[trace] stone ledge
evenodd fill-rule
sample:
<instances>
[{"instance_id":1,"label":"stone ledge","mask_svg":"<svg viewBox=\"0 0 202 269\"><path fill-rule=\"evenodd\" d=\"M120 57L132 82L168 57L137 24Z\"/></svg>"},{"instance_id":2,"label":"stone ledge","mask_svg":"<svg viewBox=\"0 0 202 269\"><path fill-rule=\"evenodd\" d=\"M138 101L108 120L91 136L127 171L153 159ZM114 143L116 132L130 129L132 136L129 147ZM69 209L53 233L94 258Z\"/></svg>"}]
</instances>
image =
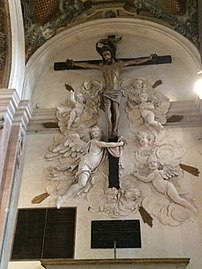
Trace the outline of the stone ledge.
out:
<instances>
[{"instance_id":1,"label":"stone ledge","mask_svg":"<svg viewBox=\"0 0 202 269\"><path fill-rule=\"evenodd\" d=\"M41 260L41 264L44 268L51 269L66 269L70 268L81 269L94 268L103 269L110 268L143 269L172 269L170 268L177 269L182 269L186 268L189 263L190 259L188 258L138 258L134 259L92 259L94 260L88 259L77 260L65 259L47 259Z\"/></svg>"},{"instance_id":2,"label":"stone ledge","mask_svg":"<svg viewBox=\"0 0 202 269\"><path fill-rule=\"evenodd\" d=\"M171 117L173 115L178 115L183 116L183 120L176 122L167 122L165 126L169 128L188 127L197 127L202 126L202 100L197 99L199 100L189 101L171 102L171 105L169 110L167 114L167 118ZM57 128L46 128L43 124L47 122L57 123L56 114L56 108L46 108L48 109L43 108L45 109L35 109L33 112L30 122L28 126L27 131L32 133L36 132L36 133L40 132L45 133L55 132L59 129Z\"/></svg>"}]
</instances>

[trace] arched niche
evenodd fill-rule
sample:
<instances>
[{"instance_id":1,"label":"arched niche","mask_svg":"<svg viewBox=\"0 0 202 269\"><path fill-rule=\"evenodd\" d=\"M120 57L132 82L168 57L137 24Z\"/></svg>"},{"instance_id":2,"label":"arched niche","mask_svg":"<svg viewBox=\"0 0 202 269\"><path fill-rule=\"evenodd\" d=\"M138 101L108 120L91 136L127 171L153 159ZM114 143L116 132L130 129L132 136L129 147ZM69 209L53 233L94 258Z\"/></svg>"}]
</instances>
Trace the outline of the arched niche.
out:
<instances>
[{"instance_id":1,"label":"arched niche","mask_svg":"<svg viewBox=\"0 0 202 269\"><path fill-rule=\"evenodd\" d=\"M23 21L22 14L21 5L20 1L16 1L8 0L10 16L11 26L11 31L12 35L11 42L11 46L12 50L11 55L11 67L8 88L12 89L16 89L18 95L21 99L23 88L23 84L25 76L25 47L24 34Z\"/></svg>"},{"instance_id":2,"label":"arched niche","mask_svg":"<svg viewBox=\"0 0 202 269\"><path fill-rule=\"evenodd\" d=\"M96 70L59 71L55 72L53 68L54 62L63 62L68 58L76 60L101 59L95 49L96 40L114 34L118 36L123 36L122 40L118 43L117 57L136 57L147 56L153 53L160 55L172 55L172 64L155 65L134 67L127 68L122 74L122 78L142 76L154 82L160 78L163 82L162 89L163 93L173 101L183 101L194 100L196 96L193 87L193 83L197 69L199 68L200 62L199 52L193 44L175 31L156 23L138 19L105 19L85 23L60 32L53 38L47 41L30 59L26 67L26 72L23 93L23 99L30 99L32 107L49 108L55 107L66 98L66 92L64 88L64 83L69 83L75 88L79 88L84 81L95 79L102 80L102 75Z\"/></svg>"}]
</instances>

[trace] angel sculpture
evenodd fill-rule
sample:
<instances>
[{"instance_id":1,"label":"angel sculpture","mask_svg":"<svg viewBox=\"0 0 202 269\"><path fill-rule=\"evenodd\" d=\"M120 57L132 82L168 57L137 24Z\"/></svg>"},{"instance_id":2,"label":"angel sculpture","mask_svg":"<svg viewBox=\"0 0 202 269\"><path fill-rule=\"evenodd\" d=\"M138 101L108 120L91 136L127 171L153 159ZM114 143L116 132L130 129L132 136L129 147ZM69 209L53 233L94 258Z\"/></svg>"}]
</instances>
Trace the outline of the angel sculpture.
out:
<instances>
[{"instance_id":1,"label":"angel sculpture","mask_svg":"<svg viewBox=\"0 0 202 269\"><path fill-rule=\"evenodd\" d=\"M66 102L57 107L56 115L58 120L58 124L63 135L67 135L70 129L74 128L78 128L81 124L88 128L91 126L95 125L98 117L98 111L100 95L101 89L102 91L103 84L97 81L92 81L88 82L84 82L81 87L81 90L77 91L69 84L65 84L65 89L71 94L68 97Z\"/></svg>"},{"instance_id":2,"label":"angel sculpture","mask_svg":"<svg viewBox=\"0 0 202 269\"><path fill-rule=\"evenodd\" d=\"M121 85L123 89L123 95L127 98L126 107L126 111L130 123L130 127L131 131L136 132L138 127L139 127L144 123L149 130L153 135L156 140L159 133L163 128L162 124L166 124L166 114L168 110L170 103L169 99L155 89L162 84L162 80L158 80L152 85L147 79L140 77L138 77L134 79L127 79L123 80Z\"/></svg>"},{"instance_id":3,"label":"angel sculpture","mask_svg":"<svg viewBox=\"0 0 202 269\"><path fill-rule=\"evenodd\" d=\"M148 102L148 97L147 93L143 92L142 91L139 95L140 101L139 107L140 111L140 113L145 122L145 123L148 128L153 134L155 139L156 139L158 134L163 128L163 127L160 122L157 121L155 117L155 115L153 111L155 107L153 103L149 101Z\"/></svg>"},{"instance_id":4,"label":"angel sculpture","mask_svg":"<svg viewBox=\"0 0 202 269\"><path fill-rule=\"evenodd\" d=\"M104 204L101 206L100 207L100 211L105 213L111 216L117 216L119 215L118 206L118 202L119 194L118 190L114 187L110 188L108 188L105 193L106 200Z\"/></svg>"},{"instance_id":5,"label":"angel sculpture","mask_svg":"<svg viewBox=\"0 0 202 269\"><path fill-rule=\"evenodd\" d=\"M144 131L138 131L135 136L137 141L136 142L136 154L149 157L148 156L153 152L154 152L154 146L152 142L152 138L150 134L148 132Z\"/></svg>"},{"instance_id":6,"label":"angel sculpture","mask_svg":"<svg viewBox=\"0 0 202 269\"><path fill-rule=\"evenodd\" d=\"M84 95L80 92L75 93L72 87L70 90L70 98L69 98L71 103L74 106L70 113L69 118L67 125L67 129L70 129L73 123L75 123L80 119L82 114L83 114L85 108L84 99ZM65 84L66 89L69 90L68 84Z\"/></svg>"},{"instance_id":7,"label":"angel sculpture","mask_svg":"<svg viewBox=\"0 0 202 269\"><path fill-rule=\"evenodd\" d=\"M130 187L130 188L122 190L121 191L121 195L119 201L119 206L120 210L124 211L133 212L141 206L141 199L142 201L140 190L139 191L138 187Z\"/></svg>"},{"instance_id":8,"label":"angel sculpture","mask_svg":"<svg viewBox=\"0 0 202 269\"><path fill-rule=\"evenodd\" d=\"M197 209L188 201L180 196L176 188L172 182L165 180L164 181L163 175L159 169L158 168L158 164L157 160L154 155L153 157L152 155L148 157L147 161L147 165L150 171L150 173L146 176L140 175L138 171L135 172L135 177L144 182L151 182L156 191L162 194L166 194L173 202L182 206L190 210L195 214L197 213ZM174 172L172 170L170 176L172 176Z\"/></svg>"},{"instance_id":9,"label":"angel sculpture","mask_svg":"<svg viewBox=\"0 0 202 269\"><path fill-rule=\"evenodd\" d=\"M46 159L51 159L51 156L59 157L59 158L71 155L67 152L80 153L71 164L68 161L67 164L62 164L56 168L53 169L50 176L51 177L59 176L61 173L65 173L69 170L75 171L76 167L75 180L70 186L64 194L59 196L57 200L57 208L60 208L63 201L67 198L72 198L78 195L88 187L89 180L92 173L96 171L103 162L106 157L106 147L113 156L119 157L121 153L121 147L123 147L125 143L121 138L116 142L107 142L101 141L101 129L97 126L91 127L90 136L90 141L86 143L82 140L80 138L78 134L71 134L71 141L69 144L69 139L67 139L62 143L52 149L52 153L46 155Z\"/></svg>"}]
</instances>

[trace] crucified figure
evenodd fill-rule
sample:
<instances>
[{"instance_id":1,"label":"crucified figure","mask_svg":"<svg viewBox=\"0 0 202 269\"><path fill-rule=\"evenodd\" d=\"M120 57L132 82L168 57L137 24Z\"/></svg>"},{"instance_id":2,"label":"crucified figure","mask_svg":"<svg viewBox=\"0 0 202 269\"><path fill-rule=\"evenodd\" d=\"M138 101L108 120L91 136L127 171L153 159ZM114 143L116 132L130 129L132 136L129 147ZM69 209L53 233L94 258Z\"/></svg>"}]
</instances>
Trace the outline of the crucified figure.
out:
<instances>
[{"instance_id":1,"label":"crucified figure","mask_svg":"<svg viewBox=\"0 0 202 269\"><path fill-rule=\"evenodd\" d=\"M121 38L107 38L99 40L96 44L96 49L98 53L102 56L102 62L98 64L94 64L86 62L75 62L72 60L67 59L66 62L67 66L77 66L85 68L94 69L100 70L102 72L105 84L102 95L101 107L106 113L108 125L108 137L117 137L119 119L120 115L119 106L121 99L121 95L122 95L119 82L122 69L127 66L134 65L139 65L145 63L149 61L154 61L158 58L156 54L152 54L148 57L136 59L126 60L116 60L116 42Z\"/></svg>"}]
</instances>

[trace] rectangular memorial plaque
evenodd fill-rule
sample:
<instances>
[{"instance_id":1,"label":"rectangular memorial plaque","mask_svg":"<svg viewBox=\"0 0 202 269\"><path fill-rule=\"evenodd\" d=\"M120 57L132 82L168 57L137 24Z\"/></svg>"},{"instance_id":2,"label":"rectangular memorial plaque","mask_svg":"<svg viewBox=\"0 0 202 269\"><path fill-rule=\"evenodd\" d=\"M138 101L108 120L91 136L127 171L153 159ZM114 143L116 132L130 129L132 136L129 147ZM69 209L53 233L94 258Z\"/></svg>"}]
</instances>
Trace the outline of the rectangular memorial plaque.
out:
<instances>
[{"instance_id":1,"label":"rectangular memorial plaque","mask_svg":"<svg viewBox=\"0 0 202 269\"><path fill-rule=\"evenodd\" d=\"M73 258L74 254L74 242L75 228L76 208L61 208L60 210L53 208L37 208L35 209L19 209L16 228L11 259L14 260L34 260L56 258Z\"/></svg>"},{"instance_id":2,"label":"rectangular memorial plaque","mask_svg":"<svg viewBox=\"0 0 202 269\"><path fill-rule=\"evenodd\" d=\"M91 226L91 248L114 248L114 244L116 244L116 248L141 248L141 243L140 224L139 220L112 220L114 221L109 220L105 220L103 221L92 221Z\"/></svg>"}]
</instances>

